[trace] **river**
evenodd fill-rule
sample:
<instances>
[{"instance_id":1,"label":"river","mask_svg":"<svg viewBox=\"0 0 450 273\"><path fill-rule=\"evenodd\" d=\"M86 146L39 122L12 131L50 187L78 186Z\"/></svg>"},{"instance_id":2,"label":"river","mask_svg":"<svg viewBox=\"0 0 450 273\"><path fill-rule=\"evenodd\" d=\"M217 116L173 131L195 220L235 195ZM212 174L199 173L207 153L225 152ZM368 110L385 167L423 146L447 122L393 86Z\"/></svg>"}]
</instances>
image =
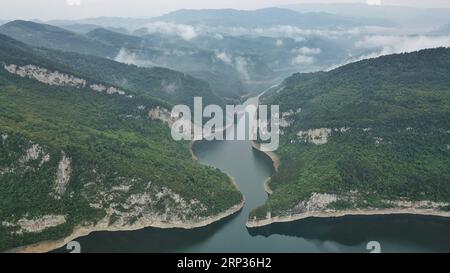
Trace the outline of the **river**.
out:
<instances>
[{"instance_id":1,"label":"river","mask_svg":"<svg viewBox=\"0 0 450 273\"><path fill-rule=\"evenodd\" d=\"M272 163L266 155L252 149L250 141L207 141L195 143L194 150L200 163L216 167L235 178L246 200L246 204L240 213L206 227L192 230L147 228L142 230L125 232L96 232L76 240L81 244L82 252L219 252L369 252L366 248L368 241L379 241L382 252L450 252L450 219L422 216L400 215L344 217L335 219L310 219L289 223L275 224L268 227L249 230L245 227L247 216L252 209L264 203L267 198L263 185L264 180L273 174ZM54 252L68 252L64 247Z\"/></svg>"}]
</instances>

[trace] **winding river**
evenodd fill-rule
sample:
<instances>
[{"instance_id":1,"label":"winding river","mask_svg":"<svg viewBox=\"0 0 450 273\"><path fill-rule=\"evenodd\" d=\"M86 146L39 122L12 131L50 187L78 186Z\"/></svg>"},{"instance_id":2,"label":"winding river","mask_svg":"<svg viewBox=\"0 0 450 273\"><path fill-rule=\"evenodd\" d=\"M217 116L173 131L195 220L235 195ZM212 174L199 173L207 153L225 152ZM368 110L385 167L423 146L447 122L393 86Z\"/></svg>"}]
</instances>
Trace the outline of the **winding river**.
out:
<instances>
[{"instance_id":1,"label":"winding river","mask_svg":"<svg viewBox=\"0 0 450 273\"><path fill-rule=\"evenodd\" d=\"M267 227L249 230L245 226L247 216L252 209L264 203L267 198L263 184L264 180L273 174L272 162L266 155L252 149L250 141L214 141L212 142L197 142L194 146L194 151L202 164L216 167L235 178L246 199L246 203L242 211L221 221L206 227L193 230L147 228L139 231L115 232L96 232L76 240L81 244L82 252L248 252L369 252L366 248L368 241L378 241L381 245L381 252L450 252L450 219L423 216L399 215L345 217L334 219L310 219L289 223L275 224ZM55 252L69 252L64 247Z\"/></svg>"}]
</instances>

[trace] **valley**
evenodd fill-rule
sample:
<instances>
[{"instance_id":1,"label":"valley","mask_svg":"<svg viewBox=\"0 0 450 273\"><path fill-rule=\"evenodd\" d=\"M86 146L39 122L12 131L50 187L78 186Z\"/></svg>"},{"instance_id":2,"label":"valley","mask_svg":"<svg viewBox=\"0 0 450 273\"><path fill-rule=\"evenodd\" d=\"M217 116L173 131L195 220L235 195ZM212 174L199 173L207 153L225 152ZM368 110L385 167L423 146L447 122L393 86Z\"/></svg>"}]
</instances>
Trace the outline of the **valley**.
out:
<instances>
[{"instance_id":1,"label":"valley","mask_svg":"<svg viewBox=\"0 0 450 273\"><path fill-rule=\"evenodd\" d=\"M374 240L381 243L384 252L448 252L450 219L450 62L449 10L412 7L389 7L381 4L305 4L255 9L180 9L149 18L101 17L70 19L0 19L0 213L0 252L67 252L66 245L72 241L79 242L83 252L166 252L196 253L333 252L368 252L367 243ZM226 121L213 133L225 133L225 140L205 140L209 134L201 128L214 119ZM224 111L241 104L268 107L269 120L251 111L241 116L242 110ZM241 130L259 128L258 139L235 140L234 125ZM178 133L190 137L181 140L174 136L174 124L179 124ZM276 135L265 142L263 129ZM262 152L269 140L275 149ZM81 2L69 6L85 9ZM191 111L171 111L180 107Z\"/></svg>"},{"instance_id":2,"label":"valley","mask_svg":"<svg viewBox=\"0 0 450 273\"><path fill-rule=\"evenodd\" d=\"M246 201L240 212L208 226L194 230L147 228L135 231L105 232L95 232L77 239L84 248L84 252L105 252L188 253L220 253L235 252L237 248L242 253L287 253L307 252L312 253L339 252L366 253L366 243L372 240L377 240L382 244L384 252L445 252L450 242L448 232L449 218L413 215L399 215L349 216L338 218L309 218L298 221L273 224L257 228L246 228L249 213L255 208L264 204L268 197L263 185L264 180L273 175L274 169L271 160L262 153L253 149L251 141L205 141L194 144L194 151L200 163L216 167L234 178ZM66 253L67 249L63 246L54 252Z\"/></svg>"}]
</instances>

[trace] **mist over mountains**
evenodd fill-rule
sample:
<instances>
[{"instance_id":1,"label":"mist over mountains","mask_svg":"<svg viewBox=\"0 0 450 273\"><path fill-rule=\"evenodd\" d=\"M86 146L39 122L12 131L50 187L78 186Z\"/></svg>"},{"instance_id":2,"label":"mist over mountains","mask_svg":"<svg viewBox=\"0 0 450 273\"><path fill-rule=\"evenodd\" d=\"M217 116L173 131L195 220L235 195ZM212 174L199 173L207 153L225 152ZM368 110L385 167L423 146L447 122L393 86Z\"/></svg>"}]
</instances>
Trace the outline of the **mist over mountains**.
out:
<instances>
[{"instance_id":1,"label":"mist over mountains","mask_svg":"<svg viewBox=\"0 0 450 273\"><path fill-rule=\"evenodd\" d=\"M309 3L298 4L282 6L282 7L300 12L325 12L341 16L360 17L368 19L379 20L389 22L393 25L400 27L411 28L428 28L448 23L448 18L450 18L450 10L445 8L419 8L404 6L374 5L370 5L359 3L341 3L337 4L329 3L326 4L322 3L313 4Z\"/></svg>"},{"instance_id":2,"label":"mist over mountains","mask_svg":"<svg viewBox=\"0 0 450 273\"><path fill-rule=\"evenodd\" d=\"M385 55L450 45L448 26L450 20L449 11L444 9L431 10L405 7L370 6L362 4L303 4L283 7L246 11L230 9L216 10L179 10L154 18L125 18L103 17L78 20L54 20L47 22L14 21L0 26L0 32L34 46L94 55L141 67L159 66L181 71L208 82L216 93L231 98L236 98L246 93L270 86L295 72L306 72L331 69L350 62ZM414 23L423 21L427 24Z\"/></svg>"}]
</instances>

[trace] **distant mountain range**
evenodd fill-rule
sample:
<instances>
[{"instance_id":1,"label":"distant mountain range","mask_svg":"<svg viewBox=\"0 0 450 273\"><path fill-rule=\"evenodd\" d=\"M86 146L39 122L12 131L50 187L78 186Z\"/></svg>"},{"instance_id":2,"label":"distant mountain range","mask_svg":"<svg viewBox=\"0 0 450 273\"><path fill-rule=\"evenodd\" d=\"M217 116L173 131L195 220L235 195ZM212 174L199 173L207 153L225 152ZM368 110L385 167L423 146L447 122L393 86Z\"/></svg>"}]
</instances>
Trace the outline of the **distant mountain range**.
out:
<instances>
[{"instance_id":1,"label":"distant mountain range","mask_svg":"<svg viewBox=\"0 0 450 273\"><path fill-rule=\"evenodd\" d=\"M101 42L86 36L73 33L56 27L23 21L14 21L0 27L0 33L7 33L30 45L38 45L49 49L27 49L28 52L33 52L39 56L47 57L54 60L52 66L61 65L58 69L67 67L86 77L95 74L97 79L124 88L176 103L193 104L193 96L201 96L209 103L223 104L223 100L213 93L207 83L188 76L182 73L167 69L159 68L146 68L129 65L102 58L102 52L114 52L113 57L120 50L113 45ZM97 57L83 55L87 51L99 56ZM94 52L90 51L92 45L96 45L99 50ZM171 85L171 92L163 91ZM79 45L75 48L74 40ZM109 57L106 53L103 57Z\"/></svg>"},{"instance_id":2,"label":"distant mountain range","mask_svg":"<svg viewBox=\"0 0 450 273\"><path fill-rule=\"evenodd\" d=\"M331 65L338 58L344 59L346 55L344 50L333 41L322 38L317 38L306 41L297 41L293 39L283 39L247 36L237 37L222 35L220 39L213 36L203 35L191 40L186 40L181 37L163 33L153 33L149 34L144 30L129 34L118 32L104 28L95 28L93 24L78 33L67 30L63 28L34 22L17 20L8 23L0 27L0 33L4 34L32 46L91 55L116 60L120 62L146 67L160 66L181 71L208 82L215 93L224 97L236 99L243 95L244 90L260 90L264 89L299 69L302 64L296 64L292 60L300 54L295 52L300 48L320 48L320 56L309 57L310 62L314 61L317 67ZM85 33L90 27L94 29Z\"/></svg>"},{"instance_id":3,"label":"distant mountain range","mask_svg":"<svg viewBox=\"0 0 450 273\"><path fill-rule=\"evenodd\" d=\"M67 25L60 25L59 27L63 28L70 31L82 34L85 34L92 31L96 29L102 28L113 31L119 33L128 34L130 33L127 29L123 28L119 28L109 27L107 26L103 27L99 25L89 24L71 24Z\"/></svg>"},{"instance_id":4,"label":"distant mountain range","mask_svg":"<svg viewBox=\"0 0 450 273\"><path fill-rule=\"evenodd\" d=\"M354 18L322 12L317 12L299 13L288 9L274 8L267 8L258 10L250 11L229 9L219 10L179 10L153 19L153 21L159 21L172 22L181 24L196 25L222 26L229 27L263 27L281 25L288 25L309 28L338 27L351 27L363 25L365 23ZM380 24L381 20L376 23ZM371 24L375 22L367 22Z\"/></svg>"},{"instance_id":5,"label":"distant mountain range","mask_svg":"<svg viewBox=\"0 0 450 273\"><path fill-rule=\"evenodd\" d=\"M429 28L445 24L450 22L450 10L443 8L416 8L405 6L370 5L354 3L328 4L319 3L317 4L299 4L282 6L283 8L287 8L299 12L324 12L340 16L351 17L366 18L367 20L374 19L392 23L399 26L419 28L424 27Z\"/></svg>"},{"instance_id":6,"label":"distant mountain range","mask_svg":"<svg viewBox=\"0 0 450 273\"><path fill-rule=\"evenodd\" d=\"M234 68L224 63L215 62L215 52L199 49L185 48L174 45L169 48L162 47L154 42L152 38L146 38L128 35L105 29L95 29L85 34L77 33L55 26L27 21L16 20L0 26L0 33L11 37L32 46L98 56L103 58L116 59L122 62L142 66L158 66L170 68L175 68L180 71L186 72L205 80L219 93L230 97L235 96L239 97L243 89L239 74ZM221 71L221 77L214 76L217 71ZM173 51L175 54L167 54ZM228 78L223 77L228 74Z\"/></svg>"},{"instance_id":7,"label":"distant mountain range","mask_svg":"<svg viewBox=\"0 0 450 273\"><path fill-rule=\"evenodd\" d=\"M41 24L29 21L16 20L0 26L0 33L33 46L70 51L100 56L110 57L114 57L117 52L114 48L109 47L104 44L94 41L82 35L54 26L46 24Z\"/></svg>"},{"instance_id":8,"label":"distant mountain range","mask_svg":"<svg viewBox=\"0 0 450 273\"><path fill-rule=\"evenodd\" d=\"M324 12L305 12L299 13L291 9L279 8L274 7L250 11L245 10L225 9L215 9L193 10L186 9L174 11L162 16L151 18L127 18L105 17L92 18L77 20L51 20L46 23L59 26L82 25L95 25L105 27L110 27L130 29L136 29L150 23L157 22L171 22L180 24L197 25L204 25L220 27L262 27L282 25L289 25L307 28L342 27L354 27L364 25L389 26L393 22L375 18L364 18L354 15L349 16L345 15L340 15Z\"/></svg>"}]
</instances>

